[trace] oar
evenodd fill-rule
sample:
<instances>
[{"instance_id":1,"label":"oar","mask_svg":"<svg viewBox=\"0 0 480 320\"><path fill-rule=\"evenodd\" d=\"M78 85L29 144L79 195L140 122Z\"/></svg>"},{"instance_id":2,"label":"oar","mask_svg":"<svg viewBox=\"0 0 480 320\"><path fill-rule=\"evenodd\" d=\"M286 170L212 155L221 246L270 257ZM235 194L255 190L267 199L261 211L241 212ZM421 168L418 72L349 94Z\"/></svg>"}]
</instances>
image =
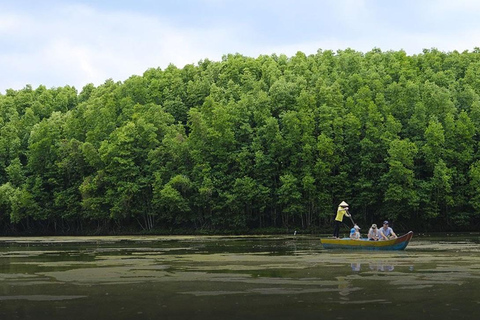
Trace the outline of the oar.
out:
<instances>
[{"instance_id":1,"label":"oar","mask_svg":"<svg viewBox=\"0 0 480 320\"><path fill-rule=\"evenodd\" d=\"M349 217L355 227L355 221L354 223L352 216L351 215L348 211L346 212L350 214L350 216Z\"/></svg>"}]
</instances>

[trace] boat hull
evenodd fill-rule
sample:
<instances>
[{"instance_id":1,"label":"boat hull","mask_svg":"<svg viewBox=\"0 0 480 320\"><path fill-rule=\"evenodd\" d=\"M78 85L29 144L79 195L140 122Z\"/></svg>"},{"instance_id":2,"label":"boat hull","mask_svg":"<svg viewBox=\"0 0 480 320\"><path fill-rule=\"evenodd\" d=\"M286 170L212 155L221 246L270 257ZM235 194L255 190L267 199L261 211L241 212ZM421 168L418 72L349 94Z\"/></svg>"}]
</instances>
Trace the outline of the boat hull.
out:
<instances>
[{"instance_id":1,"label":"boat hull","mask_svg":"<svg viewBox=\"0 0 480 320\"><path fill-rule=\"evenodd\" d=\"M413 235L412 231L395 239L388 240L372 241L366 239L354 240L346 238L342 239L320 239L321 243L325 249L334 249L357 250L404 250L407 246Z\"/></svg>"}]
</instances>

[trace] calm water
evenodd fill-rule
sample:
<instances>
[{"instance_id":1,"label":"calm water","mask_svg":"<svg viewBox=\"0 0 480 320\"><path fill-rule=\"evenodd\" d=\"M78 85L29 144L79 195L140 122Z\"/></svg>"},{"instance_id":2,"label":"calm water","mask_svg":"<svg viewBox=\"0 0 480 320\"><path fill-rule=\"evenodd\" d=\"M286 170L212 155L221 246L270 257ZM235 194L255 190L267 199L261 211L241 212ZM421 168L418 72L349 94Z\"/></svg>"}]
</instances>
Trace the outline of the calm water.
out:
<instances>
[{"instance_id":1,"label":"calm water","mask_svg":"<svg viewBox=\"0 0 480 320\"><path fill-rule=\"evenodd\" d=\"M369 318L396 319L418 317L422 319L477 319L480 308L480 234L430 237L415 235L406 250L401 252L352 252L323 250L317 237L308 236L252 237L116 237L0 238L0 319L186 319L338 319Z\"/></svg>"}]
</instances>

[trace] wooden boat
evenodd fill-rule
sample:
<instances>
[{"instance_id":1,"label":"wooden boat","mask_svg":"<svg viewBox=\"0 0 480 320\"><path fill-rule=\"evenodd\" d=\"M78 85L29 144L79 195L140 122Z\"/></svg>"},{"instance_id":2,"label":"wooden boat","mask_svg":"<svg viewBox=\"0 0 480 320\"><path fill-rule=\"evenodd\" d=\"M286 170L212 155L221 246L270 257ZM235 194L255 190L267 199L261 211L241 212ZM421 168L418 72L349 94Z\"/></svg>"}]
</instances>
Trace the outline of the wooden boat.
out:
<instances>
[{"instance_id":1,"label":"wooden boat","mask_svg":"<svg viewBox=\"0 0 480 320\"><path fill-rule=\"evenodd\" d=\"M332 238L328 238L320 239L321 243L325 249L331 249L364 250L404 250L413 236L413 232L411 231L395 239L387 240L371 241L367 239L351 240L353 239L347 238L338 239Z\"/></svg>"}]
</instances>

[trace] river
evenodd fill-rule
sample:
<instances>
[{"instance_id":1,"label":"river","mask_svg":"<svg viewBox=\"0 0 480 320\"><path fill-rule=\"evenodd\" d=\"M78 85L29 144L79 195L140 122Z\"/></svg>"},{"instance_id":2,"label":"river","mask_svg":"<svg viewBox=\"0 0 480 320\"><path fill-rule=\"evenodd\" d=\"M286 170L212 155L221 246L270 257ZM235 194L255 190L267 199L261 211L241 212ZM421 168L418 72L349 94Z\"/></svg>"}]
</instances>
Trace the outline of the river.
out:
<instances>
[{"instance_id":1,"label":"river","mask_svg":"<svg viewBox=\"0 0 480 320\"><path fill-rule=\"evenodd\" d=\"M0 237L0 319L34 319L39 320L74 319L277 319L413 319L477 319L480 308L480 233L471 234L415 235L405 251L389 252L365 252L329 251L323 249L317 236L306 235L268 236L142 236L106 237L48 237L28 238Z\"/></svg>"}]
</instances>

